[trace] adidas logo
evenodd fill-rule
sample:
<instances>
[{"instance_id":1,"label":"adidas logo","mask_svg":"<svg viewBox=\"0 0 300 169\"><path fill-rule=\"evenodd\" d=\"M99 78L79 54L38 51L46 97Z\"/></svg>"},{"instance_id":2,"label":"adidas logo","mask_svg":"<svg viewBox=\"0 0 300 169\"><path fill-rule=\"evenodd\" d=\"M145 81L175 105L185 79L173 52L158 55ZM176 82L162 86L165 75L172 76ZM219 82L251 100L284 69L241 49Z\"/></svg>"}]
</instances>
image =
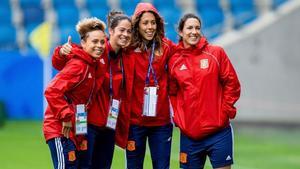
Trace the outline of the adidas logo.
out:
<instances>
[{"instance_id":1,"label":"adidas logo","mask_svg":"<svg viewBox=\"0 0 300 169\"><path fill-rule=\"evenodd\" d=\"M136 48L134 51L134 52L139 53L141 53L141 49L140 48Z\"/></svg>"},{"instance_id":2,"label":"adidas logo","mask_svg":"<svg viewBox=\"0 0 300 169\"><path fill-rule=\"evenodd\" d=\"M105 64L105 62L103 58L101 58L100 61L100 63Z\"/></svg>"},{"instance_id":3,"label":"adidas logo","mask_svg":"<svg viewBox=\"0 0 300 169\"><path fill-rule=\"evenodd\" d=\"M92 78L92 76L90 72L88 75L88 78Z\"/></svg>"},{"instance_id":4,"label":"adidas logo","mask_svg":"<svg viewBox=\"0 0 300 169\"><path fill-rule=\"evenodd\" d=\"M179 69L180 70L186 70L187 68L184 63Z\"/></svg>"},{"instance_id":5,"label":"adidas logo","mask_svg":"<svg viewBox=\"0 0 300 169\"><path fill-rule=\"evenodd\" d=\"M229 154L226 159L226 161L228 161L232 159Z\"/></svg>"}]
</instances>

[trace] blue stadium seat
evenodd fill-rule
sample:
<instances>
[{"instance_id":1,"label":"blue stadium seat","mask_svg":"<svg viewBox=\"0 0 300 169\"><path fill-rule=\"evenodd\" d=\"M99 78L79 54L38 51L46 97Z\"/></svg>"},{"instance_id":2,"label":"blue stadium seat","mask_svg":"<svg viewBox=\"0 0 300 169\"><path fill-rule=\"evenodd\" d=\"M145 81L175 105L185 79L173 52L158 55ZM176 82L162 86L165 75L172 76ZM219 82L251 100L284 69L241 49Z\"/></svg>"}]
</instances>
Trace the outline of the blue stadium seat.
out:
<instances>
[{"instance_id":1,"label":"blue stadium seat","mask_svg":"<svg viewBox=\"0 0 300 169\"><path fill-rule=\"evenodd\" d=\"M57 23L59 27L63 25L76 25L76 24L79 20L79 11L77 7L72 5L67 5L69 6L59 6L56 8L57 18Z\"/></svg>"},{"instance_id":2,"label":"blue stadium seat","mask_svg":"<svg viewBox=\"0 0 300 169\"><path fill-rule=\"evenodd\" d=\"M17 35L16 30L13 25L2 25L4 26L0 26L0 30L1 34L0 39L0 49L3 50L12 50L17 49L18 46L16 40Z\"/></svg>"},{"instance_id":3,"label":"blue stadium seat","mask_svg":"<svg viewBox=\"0 0 300 169\"><path fill-rule=\"evenodd\" d=\"M9 7L10 5L10 0L1 0L0 7Z\"/></svg>"},{"instance_id":4,"label":"blue stadium seat","mask_svg":"<svg viewBox=\"0 0 300 169\"><path fill-rule=\"evenodd\" d=\"M101 20L106 23L107 18L106 17L109 11L109 9L107 8L102 8L94 7L90 7L92 8L88 8L88 10L90 14L91 17L96 17L100 19Z\"/></svg>"},{"instance_id":5,"label":"blue stadium seat","mask_svg":"<svg viewBox=\"0 0 300 169\"><path fill-rule=\"evenodd\" d=\"M220 7L220 5L219 0L196 0L196 5L197 9L210 8L215 8Z\"/></svg>"},{"instance_id":6,"label":"blue stadium seat","mask_svg":"<svg viewBox=\"0 0 300 169\"><path fill-rule=\"evenodd\" d=\"M272 8L275 9L279 7L281 5L288 1L289 0L272 0Z\"/></svg>"},{"instance_id":7,"label":"blue stadium seat","mask_svg":"<svg viewBox=\"0 0 300 169\"><path fill-rule=\"evenodd\" d=\"M79 35L76 30L75 27L75 25L67 25L60 27L60 40L59 44L63 44L67 42L69 34L72 38L72 42L75 43L79 44L80 43L80 39Z\"/></svg>"},{"instance_id":8,"label":"blue stadium seat","mask_svg":"<svg viewBox=\"0 0 300 169\"><path fill-rule=\"evenodd\" d=\"M86 1L85 3L87 8L94 7L103 8L108 9L109 7L107 3L107 0L86 0Z\"/></svg>"},{"instance_id":9,"label":"blue stadium seat","mask_svg":"<svg viewBox=\"0 0 300 169\"><path fill-rule=\"evenodd\" d=\"M42 4L41 0L19 0L20 7L22 8L32 6L40 6L41 8Z\"/></svg>"},{"instance_id":10,"label":"blue stadium seat","mask_svg":"<svg viewBox=\"0 0 300 169\"><path fill-rule=\"evenodd\" d=\"M0 17L1 19L0 26L10 24L12 23L12 14L10 6L4 7L6 6L0 6Z\"/></svg>"},{"instance_id":11,"label":"blue stadium seat","mask_svg":"<svg viewBox=\"0 0 300 169\"><path fill-rule=\"evenodd\" d=\"M105 22L107 21L106 17L110 9L108 5L106 0L86 0L86 8L89 12L91 17L96 17Z\"/></svg>"},{"instance_id":12,"label":"blue stadium seat","mask_svg":"<svg viewBox=\"0 0 300 169\"><path fill-rule=\"evenodd\" d=\"M224 13L220 10L216 10L209 9L205 10L200 11L200 15L202 23L202 30L204 34L208 39L212 39L215 38L221 34L223 30L224 26Z\"/></svg>"},{"instance_id":13,"label":"blue stadium seat","mask_svg":"<svg viewBox=\"0 0 300 169\"><path fill-rule=\"evenodd\" d=\"M67 6L76 6L76 5L75 1L77 0L52 0L52 3L54 8L58 7Z\"/></svg>"},{"instance_id":14,"label":"blue stadium seat","mask_svg":"<svg viewBox=\"0 0 300 169\"><path fill-rule=\"evenodd\" d=\"M165 31L166 37L167 37L174 42L177 42L177 36L176 27L179 19L180 19L182 12L177 8L166 6L165 7L161 6L158 10L160 14L163 18L165 22Z\"/></svg>"},{"instance_id":15,"label":"blue stadium seat","mask_svg":"<svg viewBox=\"0 0 300 169\"><path fill-rule=\"evenodd\" d=\"M39 24L43 22L44 20L44 16L45 14L43 8L40 6L28 6L24 8L23 9L23 23L25 26L25 27L30 24Z\"/></svg>"},{"instance_id":16,"label":"blue stadium seat","mask_svg":"<svg viewBox=\"0 0 300 169\"><path fill-rule=\"evenodd\" d=\"M164 1L158 0L153 0L153 4L156 8L160 9L158 8L166 8L164 7L173 8L178 8L177 3L176 5L176 0L168 0Z\"/></svg>"},{"instance_id":17,"label":"blue stadium seat","mask_svg":"<svg viewBox=\"0 0 300 169\"><path fill-rule=\"evenodd\" d=\"M126 15L131 16L132 16L136 7L136 5L141 1L139 0L129 0L131 1L125 0L120 0L120 6L123 11L124 11Z\"/></svg>"},{"instance_id":18,"label":"blue stadium seat","mask_svg":"<svg viewBox=\"0 0 300 169\"><path fill-rule=\"evenodd\" d=\"M230 0L230 7L234 20L234 27L238 29L239 28L245 24L249 23L257 18L257 13L254 0Z\"/></svg>"}]
</instances>

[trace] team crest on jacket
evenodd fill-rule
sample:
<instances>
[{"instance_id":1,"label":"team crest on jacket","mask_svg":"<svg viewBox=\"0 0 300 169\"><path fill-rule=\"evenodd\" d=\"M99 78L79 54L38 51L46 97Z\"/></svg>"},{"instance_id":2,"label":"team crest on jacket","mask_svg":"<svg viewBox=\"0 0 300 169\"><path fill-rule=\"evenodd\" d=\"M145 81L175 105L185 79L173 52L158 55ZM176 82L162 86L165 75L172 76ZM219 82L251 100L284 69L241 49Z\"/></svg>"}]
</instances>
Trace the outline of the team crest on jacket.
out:
<instances>
[{"instance_id":1,"label":"team crest on jacket","mask_svg":"<svg viewBox=\"0 0 300 169\"><path fill-rule=\"evenodd\" d=\"M201 59L200 62L200 68L202 69L206 69L210 66L209 65L208 59Z\"/></svg>"}]
</instances>

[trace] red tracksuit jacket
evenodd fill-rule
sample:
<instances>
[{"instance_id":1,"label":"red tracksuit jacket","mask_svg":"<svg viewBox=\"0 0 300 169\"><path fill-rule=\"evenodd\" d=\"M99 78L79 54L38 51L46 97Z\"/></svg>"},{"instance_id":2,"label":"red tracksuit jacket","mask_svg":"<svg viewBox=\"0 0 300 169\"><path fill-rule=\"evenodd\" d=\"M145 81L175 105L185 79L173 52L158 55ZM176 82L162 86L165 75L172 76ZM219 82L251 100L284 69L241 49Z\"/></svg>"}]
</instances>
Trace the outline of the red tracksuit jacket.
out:
<instances>
[{"instance_id":1,"label":"red tracksuit jacket","mask_svg":"<svg viewBox=\"0 0 300 169\"><path fill-rule=\"evenodd\" d=\"M156 74L158 82L159 88L158 92L157 109L156 108L157 113L157 117L146 117L142 116L143 105L143 101L145 82L148 69L149 62L150 50L143 52L138 48L130 50L127 54L131 56L134 60L134 78L133 83L134 85L132 93L131 104L131 108L130 123L132 124L144 126L161 126L170 123L170 119L169 102L167 86L168 78L167 64L172 52L175 47L173 43L165 38L163 38L162 48L164 53L160 56L155 55L153 60L152 65ZM152 73L150 75L150 86L155 86L154 79Z\"/></svg>"},{"instance_id":2,"label":"red tracksuit jacket","mask_svg":"<svg viewBox=\"0 0 300 169\"><path fill-rule=\"evenodd\" d=\"M62 137L62 122L67 121L74 120L75 110L75 105L80 104L87 104L88 108L88 100L91 98L95 91L97 74L96 76L96 67L98 60L94 59L81 49L76 49L71 52L72 58L65 65L63 69L58 73L50 83L47 88L45 92L45 96L48 102L48 106L44 118L43 129L44 135L46 140L57 137ZM76 143L73 132L71 132L70 138Z\"/></svg>"},{"instance_id":3,"label":"red tracksuit jacket","mask_svg":"<svg viewBox=\"0 0 300 169\"><path fill-rule=\"evenodd\" d=\"M171 58L169 64L170 80L170 97L174 112L174 121L184 134L194 139L200 139L212 134L229 125L229 120L235 117L236 113L235 102L239 99L240 93L240 84L235 71L229 59L224 51L221 47L210 45L205 38L201 38L196 47L192 47L185 49L182 42L180 42L175 53Z\"/></svg>"},{"instance_id":4,"label":"red tracksuit jacket","mask_svg":"<svg viewBox=\"0 0 300 169\"><path fill-rule=\"evenodd\" d=\"M114 98L121 99L121 105L118 119L116 129L116 136L115 138L116 144L122 148L125 148L127 144L128 132L129 130L130 106L128 98L130 98L133 84L133 62L130 56L125 56L125 51L116 56L117 57L111 60L111 64L113 75L113 86ZM99 63L100 67L97 71L101 78L97 78L97 91L90 107L88 114L88 123L101 127L105 126L107 121L109 105L110 98L109 95L109 68L108 53L113 52L107 40L106 48ZM58 47L52 59L52 64L57 70L61 70L65 65L67 61L72 57L68 56L61 57L59 54L60 47ZM125 81L123 78L121 71L120 59L122 56L123 73L124 71ZM79 48L79 46L72 44L72 48ZM123 80L125 86L121 87L122 81Z\"/></svg>"}]
</instances>

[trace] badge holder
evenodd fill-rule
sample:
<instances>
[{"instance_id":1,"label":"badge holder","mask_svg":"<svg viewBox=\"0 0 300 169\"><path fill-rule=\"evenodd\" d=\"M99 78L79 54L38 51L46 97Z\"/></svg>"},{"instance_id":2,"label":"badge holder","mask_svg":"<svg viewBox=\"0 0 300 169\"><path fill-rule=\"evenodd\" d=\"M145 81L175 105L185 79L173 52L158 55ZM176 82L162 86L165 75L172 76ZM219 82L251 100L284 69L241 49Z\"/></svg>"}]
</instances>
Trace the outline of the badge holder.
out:
<instances>
[{"instance_id":1,"label":"badge holder","mask_svg":"<svg viewBox=\"0 0 300 169\"><path fill-rule=\"evenodd\" d=\"M116 129L116 126L119 113L120 101L115 99L112 99L112 101L110 107L107 121L106 126L107 127L114 130Z\"/></svg>"},{"instance_id":2,"label":"badge holder","mask_svg":"<svg viewBox=\"0 0 300 169\"><path fill-rule=\"evenodd\" d=\"M76 128L75 126L75 131L76 135L83 135L87 134L87 113L85 107L85 105L83 104L78 104L80 105L76 105L76 115L75 124Z\"/></svg>"},{"instance_id":3,"label":"badge holder","mask_svg":"<svg viewBox=\"0 0 300 169\"><path fill-rule=\"evenodd\" d=\"M156 113L157 99L157 87L146 87L144 93L144 99L143 112L143 116L152 117L156 117Z\"/></svg>"}]
</instances>

